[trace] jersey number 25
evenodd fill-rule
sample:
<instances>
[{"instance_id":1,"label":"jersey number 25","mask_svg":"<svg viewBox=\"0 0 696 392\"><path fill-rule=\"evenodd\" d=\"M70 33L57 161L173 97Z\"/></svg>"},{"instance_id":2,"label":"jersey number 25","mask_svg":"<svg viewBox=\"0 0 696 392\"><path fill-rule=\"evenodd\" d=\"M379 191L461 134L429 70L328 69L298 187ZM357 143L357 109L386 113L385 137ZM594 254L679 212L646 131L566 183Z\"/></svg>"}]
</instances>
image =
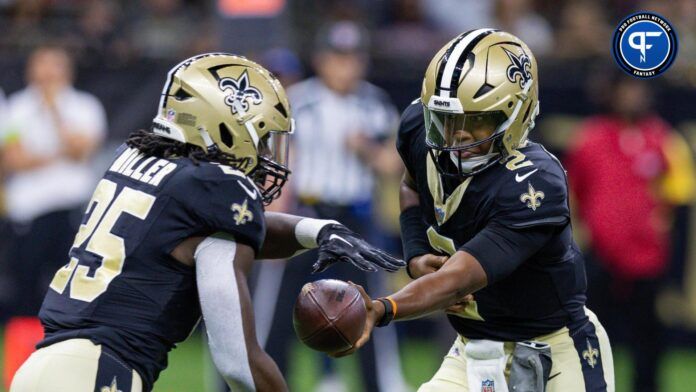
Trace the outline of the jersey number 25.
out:
<instances>
[{"instance_id":1,"label":"jersey number 25","mask_svg":"<svg viewBox=\"0 0 696 392\"><path fill-rule=\"evenodd\" d=\"M67 265L59 269L50 284L50 288L61 294L70 282L70 298L83 301L90 302L106 291L111 281L121 273L126 255L123 238L116 236L110 232L122 213L127 213L142 220L146 218L155 201L155 197L143 192L125 186L117 196L117 184L103 178L99 183L88 206L87 211L93 210L86 223L81 225L73 243L73 248L79 248L87 241L86 250L98 255L102 258L101 266L96 269L92 277L88 276L89 266L80 265L78 258L72 257Z\"/></svg>"}]
</instances>

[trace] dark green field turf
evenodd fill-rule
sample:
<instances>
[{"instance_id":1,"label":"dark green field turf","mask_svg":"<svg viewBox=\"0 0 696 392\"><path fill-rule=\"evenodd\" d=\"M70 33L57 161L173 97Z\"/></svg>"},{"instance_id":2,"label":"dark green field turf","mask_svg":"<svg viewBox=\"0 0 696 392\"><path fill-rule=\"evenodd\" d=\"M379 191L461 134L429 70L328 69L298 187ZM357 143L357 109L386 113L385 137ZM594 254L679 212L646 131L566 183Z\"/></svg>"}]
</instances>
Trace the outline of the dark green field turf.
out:
<instances>
[{"instance_id":1,"label":"dark green field turf","mask_svg":"<svg viewBox=\"0 0 696 392\"><path fill-rule=\"evenodd\" d=\"M199 336L195 335L172 353L169 367L162 375L154 392L186 392L203 391L205 367L210 365L204 363L203 343ZM666 357L661 369L661 390L673 392L691 392L696 390L696 350L672 350ZM434 345L425 341L409 341L402 345L402 357L404 372L407 382L416 388L433 374L440 363L442 353L438 353ZM289 378L291 391L312 391L318 380L319 370L318 356L298 344L295 350L295 358L292 362ZM630 359L625 349L617 348L614 353L615 359L617 392L629 392L633 389L629 384L632 368ZM339 371L346 379L350 391L359 391L357 364L353 357L339 360Z\"/></svg>"},{"instance_id":2,"label":"dark green field turf","mask_svg":"<svg viewBox=\"0 0 696 392\"><path fill-rule=\"evenodd\" d=\"M170 366L162 374L154 392L205 392L205 374L211 374L212 370L211 365L203 348L204 344L200 335L195 334L170 354ZM672 350L667 356L661 367L661 390L672 392L691 392L696 390L696 350ZM426 341L409 341L402 345L402 358L405 378L415 389L432 375L440 364L441 356L434 344ZM295 349L289 379L291 391L311 392L319 379L319 356L298 344ZM628 382L632 369L631 361L625 349L619 348L614 351L617 383L617 392L630 392L632 389ZM345 379L350 391L359 391L359 375L355 358L345 358L338 361L338 369ZM4 391L0 385L0 391Z\"/></svg>"}]
</instances>

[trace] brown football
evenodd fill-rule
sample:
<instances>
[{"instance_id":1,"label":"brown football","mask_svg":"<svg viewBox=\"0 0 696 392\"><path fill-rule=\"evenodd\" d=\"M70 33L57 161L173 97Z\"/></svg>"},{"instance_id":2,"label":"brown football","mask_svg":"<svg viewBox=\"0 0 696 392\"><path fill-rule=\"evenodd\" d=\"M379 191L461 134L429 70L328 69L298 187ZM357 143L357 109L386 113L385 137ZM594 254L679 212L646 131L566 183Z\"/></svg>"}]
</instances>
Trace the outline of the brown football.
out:
<instances>
[{"instance_id":1,"label":"brown football","mask_svg":"<svg viewBox=\"0 0 696 392\"><path fill-rule=\"evenodd\" d=\"M354 287L343 281L330 279L325 279L305 284L302 289L296 301L293 316L293 323L298 338L306 345L313 349L327 353L337 353L351 348L362 334L367 315L364 302L359 291Z\"/></svg>"}]
</instances>

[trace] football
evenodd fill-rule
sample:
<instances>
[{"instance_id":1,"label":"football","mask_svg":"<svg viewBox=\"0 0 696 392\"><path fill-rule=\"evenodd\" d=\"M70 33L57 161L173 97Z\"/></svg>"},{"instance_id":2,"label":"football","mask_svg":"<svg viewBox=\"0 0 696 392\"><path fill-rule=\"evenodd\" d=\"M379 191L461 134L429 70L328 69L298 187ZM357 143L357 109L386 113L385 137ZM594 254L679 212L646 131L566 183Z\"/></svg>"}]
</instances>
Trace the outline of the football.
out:
<instances>
[{"instance_id":1,"label":"football","mask_svg":"<svg viewBox=\"0 0 696 392\"><path fill-rule=\"evenodd\" d=\"M293 314L293 323L298 338L306 345L315 350L327 353L335 353L351 349L362 334L367 314L363 300L359 291L354 287L343 281L330 279L325 279L305 284L302 289L296 301Z\"/></svg>"}]
</instances>

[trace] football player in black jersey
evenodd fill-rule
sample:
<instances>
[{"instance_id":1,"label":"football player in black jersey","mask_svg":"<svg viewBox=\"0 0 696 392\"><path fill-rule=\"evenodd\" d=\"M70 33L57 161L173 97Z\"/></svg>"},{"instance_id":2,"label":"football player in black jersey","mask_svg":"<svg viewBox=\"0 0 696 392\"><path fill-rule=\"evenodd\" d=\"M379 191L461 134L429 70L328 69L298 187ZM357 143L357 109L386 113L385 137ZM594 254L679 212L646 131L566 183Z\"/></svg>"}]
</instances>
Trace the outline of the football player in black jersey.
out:
<instances>
[{"instance_id":1,"label":"football player in black jersey","mask_svg":"<svg viewBox=\"0 0 696 392\"><path fill-rule=\"evenodd\" d=\"M415 318L444 309L458 336L437 374L418 391L614 391L612 354L607 334L593 313L585 307L586 278L583 258L573 240L565 172L558 160L540 145L526 138L539 112L537 62L527 46L514 35L491 29L478 29L461 34L438 51L426 72L420 99L412 103L403 114L396 144L407 170L401 186L401 225L408 271L415 280L391 296L372 301L363 293L370 311L364 335L356 346L364 344L374 325L383 326L394 320Z\"/></svg>"},{"instance_id":2,"label":"football player in black jersey","mask_svg":"<svg viewBox=\"0 0 696 392\"><path fill-rule=\"evenodd\" d=\"M10 388L12 392L150 391L160 372L167 366L167 352L187 337L203 314L214 362L229 385L237 390L282 391L288 388L271 358L258 346L246 278L254 258L285 258L303 250L320 247L315 272L337 261L346 261L366 270L385 269L393 271L404 264L368 244L340 223L265 212L263 205L278 195L287 177L287 144L293 122L286 94L277 79L259 65L243 57L218 53L195 56L175 66L168 75L151 132L140 131L132 134L98 184L69 254L69 262L56 273L39 314L45 330L45 338L17 373Z\"/></svg>"}]
</instances>

